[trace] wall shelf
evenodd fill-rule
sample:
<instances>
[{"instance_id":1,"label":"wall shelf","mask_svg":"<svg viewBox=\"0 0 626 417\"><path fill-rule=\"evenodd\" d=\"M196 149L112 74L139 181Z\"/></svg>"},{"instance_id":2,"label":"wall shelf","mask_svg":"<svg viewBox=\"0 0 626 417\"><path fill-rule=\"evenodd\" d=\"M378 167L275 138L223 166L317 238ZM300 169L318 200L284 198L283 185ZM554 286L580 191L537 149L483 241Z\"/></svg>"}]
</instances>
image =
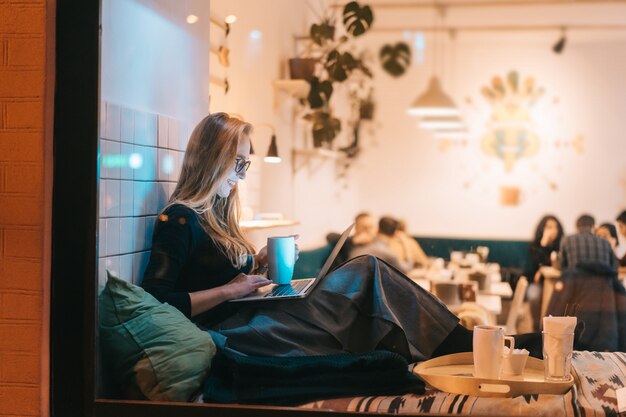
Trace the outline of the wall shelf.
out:
<instances>
[{"instance_id":1,"label":"wall shelf","mask_svg":"<svg viewBox=\"0 0 626 417\"><path fill-rule=\"evenodd\" d=\"M346 159L346 154L340 151L322 148L294 148L292 151L292 170L294 175L301 167L309 165L310 171L315 171L310 165L312 160L332 160L338 162L340 162Z\"/></svg>"},{"instance_id":2,"label":"wall shelf","mask_svg":"<svg viewBox=\"0 0 626 417\"><path fill-rule=\"evenodd\" d=\"M299 221L283 219L279 220L256 220L240 221L239 223L240 227L247 230L262 229L274 228L281 227L287 227L297 225L300 223Z\"/></svg>"},{"instance_id":3,"label":"wall shelf","mask_svg":"<svg viewBox=\"0 0 626 417\"><path fill-rule=\"evenodd\" d=\"M300 99L305 99L308 95L310 86L306 80L290 79L285 79L283 80L276 80L273 82L274 92L274 108L277 109L280 105L280 99L281 93L286 94L289 96Z\"/></svg>"}]
</instances>

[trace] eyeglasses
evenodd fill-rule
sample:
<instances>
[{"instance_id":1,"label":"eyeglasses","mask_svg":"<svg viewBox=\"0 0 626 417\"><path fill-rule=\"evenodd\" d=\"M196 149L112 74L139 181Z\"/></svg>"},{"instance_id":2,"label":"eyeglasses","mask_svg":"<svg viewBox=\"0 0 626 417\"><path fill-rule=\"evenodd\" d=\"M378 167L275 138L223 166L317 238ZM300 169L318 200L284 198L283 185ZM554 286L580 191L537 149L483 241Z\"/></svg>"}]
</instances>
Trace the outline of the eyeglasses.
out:
<instances>
[{"instance_id":1,"label":"eyeglasses","mask_svg":"<svg viewBox=\"0 0 626 417\"><path fill-rule=\"evenodd\" d=\"M242 158L237 158L235 162L235 171L236 173L240 173L245 170L246 171L248 170L251 163L251 161L250 160L246 160Z\"/></svg>"}]
</instances>

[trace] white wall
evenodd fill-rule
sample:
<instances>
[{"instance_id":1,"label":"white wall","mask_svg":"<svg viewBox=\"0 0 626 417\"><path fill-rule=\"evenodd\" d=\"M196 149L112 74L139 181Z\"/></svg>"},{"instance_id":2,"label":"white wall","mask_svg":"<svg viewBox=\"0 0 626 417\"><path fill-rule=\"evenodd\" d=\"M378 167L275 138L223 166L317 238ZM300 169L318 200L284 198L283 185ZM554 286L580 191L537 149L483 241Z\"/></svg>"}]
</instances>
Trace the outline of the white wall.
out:
<instances>
[{"instance_id":1,"label":"white wall","mask_svg":"<svg viewBox=\"0 0 626 417\"><path fill-rule=\"evenodd\" d=\"M308 175L303 168L292 178L288 160L283 166L263 166L258 211L279 211L302 222L299 229L311 243L319 241L328 230L340 230L358 211L368 210L377 215L390 214L405 218L412 233L420 235L528 239L542 214L552 212L562 219L567 232L573 232L576 217L583 212L591 212L599 222L613 219L626 205L626 143L623 139L621 122L626 110L626 36L625 31L569 32L567 46L560 56L550 50L560 33L556 30L541 32L459 32L454 42L445 43L445 59L440 65L445 90L454 97L470 127L468 142L443 150L428 132L417 128L415 119L405 114L405 109L424 89L432 70L432 41L427 34L423 60L416 59L406 76L394 80L375 65L375 87L378 107L372 133L363 133L364 150L350 170L347 190L337 183L333 164L328 164ZM273 111L271 81L284 75L280 70L292 49L291 36L309 30L301 2L275 0L261 5L251 1L213 1L213 9L223 16L233 9L247 18L235 23L230 43L233 66L227 71L233 86L228 98L218 100L213 88L213 104L242 115L252 121L272 121L278 126L280 150L289 149L290 140L301 141L302 121L292 124L290 102ZM517 70L522 78L531 76L547 91L532 109L533 129L541 140L538 154L518 161L508 172L501 161L480 151L480 138L484 135L491 110L479 90L497 75L504 77L509 70ZM624 5L583 5L565 8L559 6L514 8L508 7L490 10L475 8L449 10L448 22L462 25L602 23L624 24ZM427 8L375 10L375 28L430 25L434 18ZM399 30L393 32L373 31L360 41L376 54L383 43L400 41L406 34ZM499 204L499 192L502 185L518 186L523 194L519 205L506 207ZM263 31L263 41L253 50L245 36L252 27ZM259 131L257 140L259 153L265 152L269 133ZM576 152L571 141L580 134L584 138L583 153Z\"/></svg>"},{"instance_id":2,"label":"white wall","mask_svg":"<svg viewBox=\"0 0 626 417\"><path fill-rule=\"evenodd\" d=\"M251 232L252 240L259 246L269 234L300 233L300 246L307 247L323 244L327 231L344 229L352 219L359 203L355 182L337 181L335 162L326 160L314 160L306 166L300 157L294 162L301 167L293 176L291 148L304 144L309 127L301 118L297 100L282 93L274 97L273 81L288 78L287 60L293 56L295 47L294 36L308 33L310 9L305 0L273 0L269 2L250 0L212 0L211 15L222 20L229 14L237 15L237 21L232 25L230 34L225 38L223 30L213 26L211 32L211 41L215 47L225 43L230 50L230 67L225 68L219 64L216 55L211 55L212 75L229 80L230 88L226 95L219 85L211 84L211 112L224 111L240 115L253 124L269 123L275 126L282 163L274 165L262 162L270 141L271 130L258 127L252 138L256 154L246 180L244 203L256 213L282 213L285 217L301 222L294 227ZM258 31L259 37L250 36L252 31Z\"/></svg>"},{"instance_id":3,"label":"white wall","mask_svg":"<svg viewBox=\"0 0 626 417\"><path fill-rule=\"evenodd\" d=\"M167 115L193 124L203 117L208 110L209 88L208 78L209 70L209 57L207 51L209 36L208 18L209 14L209 1L197 0L182 2L170 0L104 0L102 5L101 82L101 99L138 109ZM186 24L185 18L191 9L200 17L200 21L193 25Z\"/></svg>"},{"instance_id":4,"label":"white wall","mask_svg":"<svg viewBox=\"0 0 626 417\"><path fill-rule=\"evenodd\" d=\"M368 187L379 192L362 195L361 206L378 214L390 213L406 218L412 233L424 235L470 237L529 238L539 218L546 212L553 212L562 220L567 231L573 233L575 220L582 212L590 212L600 222L613 219L626 205L626 143L623 139L621 120L626 114L626 41L569 42L563 54L558 56L550 50L551 42L509 37L461 36L447 47L448 64L444 73L444 87L462 109L471 131L465 146L452 146L444 152L429 133L416 127L416 120L405 114L405 109L425 87L431 70L429 65L413 66L408 75L396 81L378 71L376 75L380 127L379 146L364 154L357 177L362 188ZM534 129L540 139L540 150L535 156L518 160L511 171L506 171L501 160L484 154L480 148L481 138L486 132L491 110L479 90L497 75L504 78L510 70L518 70L522 79L531 76L547 91L532 109ZM515 185L522 190L520 205L506 207L499 204L500 185ZM577 153L570 142L579 135L584 136L584 152ZM386 42L382 36L372 36L372 46Z\"/></svg>"}]
</instances>

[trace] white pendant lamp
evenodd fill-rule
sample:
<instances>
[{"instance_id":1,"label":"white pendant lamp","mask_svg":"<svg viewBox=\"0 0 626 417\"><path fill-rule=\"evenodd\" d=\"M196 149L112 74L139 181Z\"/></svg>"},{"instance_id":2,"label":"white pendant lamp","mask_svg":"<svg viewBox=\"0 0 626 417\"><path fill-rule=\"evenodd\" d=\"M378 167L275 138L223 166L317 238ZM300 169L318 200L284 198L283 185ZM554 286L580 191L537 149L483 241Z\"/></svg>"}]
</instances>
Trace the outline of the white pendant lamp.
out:
<instances>
[{"instance_id":1,"label":"white pendant lamp","mask_svg":"<svg viewBox=\"0 0 626 417\"><path fill-rule=\"evenodd\" d=\"M464 128L464 123L457 114L452 116L429 116L425 117L419 121L419 127L423 129L434 130L456 129L460 129Z\"/></svg>"},{"instance_id":2,"label":"white pendant lamp","mask_svg":"<svg viewBox=\"0 0 626 417\"><path fill-rule=\"evenodd\" d=\"M454 102L443 90L438 77L434 75L431 78L427 90L417 98L407 110L407 114L415 116L449 116L458 115L459 111Z\"/></svg>"}]
</instances>

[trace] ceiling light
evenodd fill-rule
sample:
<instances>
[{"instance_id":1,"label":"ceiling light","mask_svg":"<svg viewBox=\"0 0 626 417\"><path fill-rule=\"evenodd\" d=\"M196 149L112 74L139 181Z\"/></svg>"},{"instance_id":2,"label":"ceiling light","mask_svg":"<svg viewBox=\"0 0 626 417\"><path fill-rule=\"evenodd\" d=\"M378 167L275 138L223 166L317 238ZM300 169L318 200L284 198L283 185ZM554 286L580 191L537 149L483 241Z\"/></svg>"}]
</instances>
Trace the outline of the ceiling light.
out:
<instances>
[{"instance_id":1,"label":"ceiling light","mask_svg":"<svg viewBox=\"0 0 626 417\"><path fill-rule=\"evenodd\" d=\"M558 41L554 44L552 48L553 52L557 54L561 54L562 53L567 42L566 32L565 28L562 28L561 32L561 36Z\"/></svg>"},{"instance_id":2,"label":"ceiling light","mask_svg":"<svg viewBox=\"0 0 626 417\"><path fill-rule=\"evenodd\" d=\"M237 18L236 16L231 14L232 15L228 15L225 19L225 21L227 24L231 24L235 22L236 22Z\"/></svg>"},{"instance_id":3,"label":"ceiling light","mask_svg":"<svg viewBox=\"0 0 626 417\"><path fill-rule=\"evenodd\" d=\"M462 120L457 116L428 116L420 120L419 125L420 128L433 130L460 129L464 127Z\"/></svg>"},{"instance_id":4,"label":"ceiling light","mask_svg":"<svg viewBox=\"0 0 626 417\"><path fill-rule=\"evenodd\" d=\"M186 19L187 23L190 24L195 24L197 21L198 23L199 18L198 16L193 14L189 14Z\"/></svg>"},{"instance_id":5,"label":"ceiling light","mask_svg":"<svg viewBox=\"0 0 626 417\"><path fill-rule=\"evenodd\" d=\"M406 112L409 114L415 116L446 116L457 115L459 111L454 102L443 90L437 76L432 76L429 83L427 90L416 99Z\"/></svg>"}]
</instances>

